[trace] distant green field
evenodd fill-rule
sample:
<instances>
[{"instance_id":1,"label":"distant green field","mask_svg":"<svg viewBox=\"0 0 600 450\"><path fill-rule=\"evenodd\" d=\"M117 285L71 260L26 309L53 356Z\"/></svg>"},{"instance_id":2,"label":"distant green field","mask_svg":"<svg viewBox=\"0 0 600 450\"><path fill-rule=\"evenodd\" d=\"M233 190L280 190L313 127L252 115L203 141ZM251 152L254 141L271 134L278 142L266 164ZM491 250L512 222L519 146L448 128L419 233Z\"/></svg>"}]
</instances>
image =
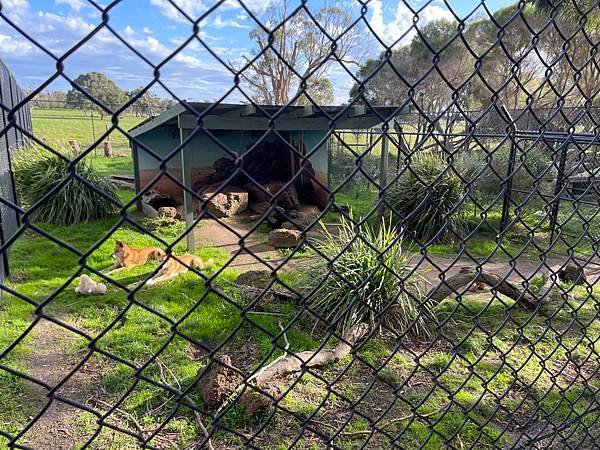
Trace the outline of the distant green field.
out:
<instances>
[{"instance_id":1,"label":"distant green field","mask_svg":"<svg viewBox=\"0 0 600 450\"><path fill-rule=\"evenodd\" d=\"M111 116L106 116L101 120L99 114L95 113L92 117L89 112L73 109L42 109L34 108L32 112L32 123L34 135L58 151L66 151L69 147L68 140L76 140L81 150L85 151L94 145L101 137L104 132L112 126L112 120ZM99 142L86 159L90 160L97 168L108 175L117 174L133 174L132 161L127 138L121 131L115 130L110 135L113 151L117 155L113 158L104 158L103 153L103 142ZM126 131L145 119L131 115L124 115L119 117L119 127Z\"/></svg>"}]
</instances>

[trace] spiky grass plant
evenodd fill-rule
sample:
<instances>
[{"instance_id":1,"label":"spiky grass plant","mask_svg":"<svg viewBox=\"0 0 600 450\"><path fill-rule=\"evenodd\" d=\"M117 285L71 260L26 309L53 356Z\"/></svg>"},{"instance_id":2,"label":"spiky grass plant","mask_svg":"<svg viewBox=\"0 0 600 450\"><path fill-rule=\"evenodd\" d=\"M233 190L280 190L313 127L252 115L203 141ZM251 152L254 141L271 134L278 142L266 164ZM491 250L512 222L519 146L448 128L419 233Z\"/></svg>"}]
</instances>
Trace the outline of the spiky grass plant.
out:
<instances>
[{"instance_id":1,"label":"spiky grass plant","mask_svg":"<svg viewBox=\"0 0 600 450\"><path fill-rule=\"evenodd\" d=\"M90 186L78 179L72 178L63 186L47 198L35 211L32 216L36 220L43 222L61 225L67 225L91 221L106 217L116 213L117 205L98 192L100 191L116 202L118 201L113 187L109 179L101 174L91 165L85 161L80 161L75 168L75 172L81 179L86 181ZM13 158L13 167L16 187L21 204L25 207L30 207L35 204L66 178L70 175L68 163L57 156L37 147L27 147L19 150Z\"/></svg>"},{"instance_id":2,"label":"spiky grass plant","mask_svg":"<svg viewBox=\"0 0 600 450\"><path fill-rule=\"evenodd\" d=\"M389 189L385 196L386 201L393 222L398 228L402 228L407 234L423 242L433 239L437 242L451 242L462 237L467 232L467 222L459 204L464 192L463 182L457 174L448 169L448 163L441 153L431 150L417 152L411 157L410 166Z\"/></svg>"},{"instance_id":3,"label":"spiky grass plant","mask_svg":"<svg viewBox=\"0 0 600 450\"><path fill-rule=\"evenodd\" d=\"M428 329L426 319L431 317L431 305L419 303L424 296L420 286L425 279L410 267L410 256L403 249L395 228L388 221L384 221L376 231L366 223L356 227L350 213L350 220L342 217L338 228L332 232L324 227L324 237L314 244L331 262L331 271L327 270L326 265L309 270L303 280L303 286L315 291L307 298L307 306L327 322L336 324L336 330L343 334L359 322L368 322L373 326L381 321L399 332L410 329L416 334L427 334Z\"/></svg>"}]
</instances>

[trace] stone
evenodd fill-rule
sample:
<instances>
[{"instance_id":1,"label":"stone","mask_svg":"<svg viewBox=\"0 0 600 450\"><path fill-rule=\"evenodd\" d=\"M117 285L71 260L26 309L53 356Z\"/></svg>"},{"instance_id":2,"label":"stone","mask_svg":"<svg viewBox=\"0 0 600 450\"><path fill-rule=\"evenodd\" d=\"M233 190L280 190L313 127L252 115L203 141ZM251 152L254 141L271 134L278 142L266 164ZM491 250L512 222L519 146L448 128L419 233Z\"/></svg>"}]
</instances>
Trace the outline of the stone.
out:
<instances>
[{"instance_id":1,"label":"stone","mask_svg":"<svg viewBox=\"0 0 600 450\"><path fill-rule=\"evenodd\" d=\"M158 214L157 210L145 201L143 199L141 203L142 207L142 213L147 217L151 219L155 219L156 218Z\"/></svg>"},{"instance_id":2,"label":"stone","mask_svg":"<svg viewBox=\"0 0 600 450\"><path fill-rule=\"evenodd\" d=\"M319 208L313 205L302 205L298 213L298 219L295 221L306 227L313 223L319 217L320 213Z\"/></svg>"},{"instance_id":3,"label":"stone","mask_svg":"<svg viewBox=\"0 0 600 450\"><path fill-rule=\"evenodd\" d=\"M176 212L175 219L178 220L184 221L185 219L185 212L184 205L178 205L176 208Z\"/></svg>"},{"instance_id":4,"label":"stone","mask_svg":"<svg viewBox=\"0 0 600 450\"><path fill-rule=\"evenodd\" d=\"M287 221L282 223L281 228L285 229L289 229L292 230L299 229L295 225L290 222Z\"/></svg>"},{"instance_id":5,"label":"stone","mask_svg":"<svg viewBox=\"0 0 600 450\"><path fill-rule=\"evenodd\" d=\"M239 373L232 369L232 361L228 355L220 355L220 362L212 361L208 369L198 381L197 385L200 395L206 406L212 409L221 405L235 390L243 381L243 377Z\"/></svg>"},{"instance_id":6,"label":"stone","mask_svg":"<svg viewBox=\"0 0 600 450\"><path fill-rule=\"evenodd\" d=\"M176 207L159 207L157 213L157 218L162 219L168 219L175 220L178 213Z\"/></svg>"},{"instance_id":7,"label":"stone","mask_svg":"<svg viewBox=\"0 0 600 450\"><path fill-rule=\"evenodd\" d=\"M240 187L236 186L228 186L222 187L219 185L212 185L203 191L203 195L204 199L208 199L214 195L215 196L208 201L208 210L218 217L229 217L233 215L238 214L246 210L248 206L248 200L249 196L247 191Z\"/></svg>"},{"instance_id":8,"label":"stone","mask_svg":"<svg viewBox=\"0 0 600 450\"><path fill-rule=\"evenodd\" d=\"M300 203L297 191L294 185L290 186L281 193L279 195L277 199L276 204L286 210L300 210ZM265 189L274 196L281 191L284 187L286 183L278 181L271 181L265 185Z\"/></svg>"},{"instance_id":9,"label":"stone","mask_svg":"<svg viewBox=\"0 0 600 450\"><path fill-rule=\"evenodd\" d=\"M267 270L250 270L239 275L236 280L237 284L255 287L259 288L263 288L267 286L271 281L271 273Z\"/></svg>"},{"instance_id":10,"label":"stone","mask_svg":"<svg viewBox=\"0 0 600 450\"><path fill-rule=\"evenodd\" d=\"M254 183L247 183L243 185L244 189L248 191L251 203L267 203L271 200L272 196L265 192L258 186Z\"/></svg>"},{"instance_id":11,"label":"stone","mask_svg":"<svg viewBox=\"0 0 600 450\"><path fill-rule=\"evenodd\" d=\"M258 214L263 214L269 210L270 204L267 202L262 202L254 203L256 202L252 202L250 203L249 204L248 209Z\"/></svg>"},{"instance_id":12,"label":"stone","mask_svg":"<svg viewBox=\"0 0 600 450\"><path fill-rule=\"evenodd\" d=\"M302 233L298 230L285 229L281 228L276 230L271 231L268 238L268 244L274 247L279 248L291 248L296 246L300 242Z\"/></svg>"}]
</instances>

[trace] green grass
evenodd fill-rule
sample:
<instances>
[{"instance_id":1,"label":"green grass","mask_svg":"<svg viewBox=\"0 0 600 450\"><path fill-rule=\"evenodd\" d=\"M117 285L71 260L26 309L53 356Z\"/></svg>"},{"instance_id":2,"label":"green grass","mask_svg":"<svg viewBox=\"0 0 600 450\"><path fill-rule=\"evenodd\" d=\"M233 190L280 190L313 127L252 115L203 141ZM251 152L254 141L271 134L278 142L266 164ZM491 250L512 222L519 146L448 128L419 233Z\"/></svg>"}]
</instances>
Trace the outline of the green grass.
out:
<instances>
[{"instance_id":1,"label":"green grass","mask_svg":"<svg viewBox=\"0 0 600 450\"><path fill-rule=\"evenodd\" d=\"M32 112L32 125L34 135L55 149L64 153L69 149L68 141L73 139L77 141L81 150L86 151L112 124L110 117L104 117L101 121L99 115L95 112L92 123L92 115L81 110L71 109L43 109L35 108ZM115 130L110 135L112 146L116 156L112 158L103 157L103 145L102 141L85 157L101 172L110 175L114 174L133 175L132 161L127 138L122 132ZM144 119L130 115L119 116L119 126L126 131Z\"/></svg>"},{"instance_id":2,"label":"green grass","mask_svg":"<svg viewBox=\"0 0 600 450\"><path fill-rule=\"evenodd\" d=\"M223 340L241 321L240 307L246 304L248 298L232 283L238 273L227 269L214 283L231 301L226 301L215 293L205 295L207 287L194 273L187 273L170 282L152 287L144 287L135 294L137 304L129 306L123 320L113 325L94 346L139 367L153 358L163 345L169 343L158 359L148 365L142 374L158 382L163 369L172 374L171 383L189 384L207 360L189 358L194 346L190 341L212 344ZM39 304L56 295L44 309L46 313L77 326L92 336L97 336L130 304L126 292L115 285L109 283L107 295L92 297L80 297L74 293L75 281L62 290L62 286L79 268L79 256L32 231L28 231L14 244L11 262L12 274L11 288ZM23 403L24 396L28 389L25 381L0 370L0 425L3 431L14 433L22 427L39 406ZM153 414L147 413L148 409L157 408L167 400L166 392L147 382L141 382L120 407L150 427L157 424L175 404L168 402ZM68 227L39 225L47 232L79 252L86 252L116 224L116 217ZM272 346L272 336L279 332L277 321L293 317L294 310L282 304L274 307L284 315L250 317L233 341L233 345L245 343L248 337L252 337L260 355L267 355ZM22 300L5 293L0 312L0 342L3 348L15 339L33 319L33 307ZM94 359L103 372L99 382L109 397L106 401L116 401L135 380L133 367L97 353ZM127 226L122 226L85 259L86 265L102 270L113 263L111 256L115 238L134 246L161 245L158 241ZM24 369L24 355L35 351L36 339L33 335L2 361L12 367ZM151 275L156 265L151 263L131 270L115 273L113 278L126 285L140 281ZM318 345L301 331L287 333L295 352ZM212 258L216 263L213 270L223 264L229 256L225 251L214 248L202 248L195 252L205 260ZM183 230L183 223L158 230L159 237L172 244ZM180 420L186 430L179 445L197 433L193 417L189 411ZM174 254L184 254L184 244L180 243L174 247ZM79 339L79 348L84 349L90 343L85 339ZM174 323L183 337L172 335L171 330ZM257 326L267 329L271 334L259 334ZM121 190L119 194L129 196L131 192ZM95 280L100 281L99 275L91 275Z\"/></svg>"}]
</instances>

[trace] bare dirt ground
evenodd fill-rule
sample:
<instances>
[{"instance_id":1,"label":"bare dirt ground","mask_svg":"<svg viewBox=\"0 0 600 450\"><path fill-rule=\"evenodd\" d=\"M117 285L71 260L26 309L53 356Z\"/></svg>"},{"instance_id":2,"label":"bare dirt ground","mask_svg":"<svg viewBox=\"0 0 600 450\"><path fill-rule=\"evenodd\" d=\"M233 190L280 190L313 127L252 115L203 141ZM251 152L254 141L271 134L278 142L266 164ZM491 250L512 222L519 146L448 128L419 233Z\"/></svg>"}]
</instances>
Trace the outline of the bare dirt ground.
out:
<instances>
[{"instance_id":1,"label":"bare dirt ground","mask_svg":"<svg viewBox=\"0 0 600 450\"><path fill-rule=\"evenodd\" d=\"M82 414L90 414L81 409L62 401L49 399L47 389L32 382L29 402L35 406L36 411L40 411L50 402L49 406L22 438L22 443L37 449L70 449L85 442L92 434L94 430L86 430L82 425ZM84 356L86 352L77 350L76 345L77 335L49 321L43 319L33 328L31 345L36 350L25 357L25 364L29 375L51 386L55 386L62 381ZM95 370L92 363L88 362L82 367L58 390L57 394L79 404L85 405L96 393L99 371Z\"/></svg>"},{"instance_id":2,"label":"bare dirt ground","mask_svg":"<svg viewBox=\"0 0 600 450\"><path fill-rule=\"evenodd\" d=\"M275 248L267 244L267 234L256 231L248 235L255 223L250 220L245 215L224 220L225 225L211 219L202 221L196 232L196 236L200 245L217 247L229 252L233 258L230 263L230 267L241 273L251 270L265 269L272 270L280 266L285 259ZM558 257L548 258L543 264L538 260L534 260L522 258L512 261L505 259L497 259L485 262L485 258L471 259L464 258L458 259L450 257L414 255L411 262L423 272L430 285L438 284L442 275L446 278L455 274L464 266L474 267L479 264L486 270L516 283L520 283L546 271L550 267L564 263L567 259ZM317 257L304 257L290 260L281 269L285 271L304 266L312 265L321 259ZM243 249L240 253L240 237L246 236ZM308 236L318 236L318 231L313 231Z\"/></svg>"},{"instance_id":3,"label":"bare dirt ground","mask_svg":"<svg viewBox=\"0 0 600 450\"><path fill-rule=\"evenodd\" d=\"M250 230L256 224L248 216L241 215L222 220L222 224L213 219L203 220L195 231L197 242L202 246L208 246L222 249L230 253L233 258L227 266L241 273L253 270L272 270L280 266L286 257L279 253L276 248L267 244L268 234L255 231L249 235ZM301 266L306 263L307 258L289 260L284 270L287 270ZM244 249L240 251L240 237L244 237Z\"/></svg>"}]
</instances>

